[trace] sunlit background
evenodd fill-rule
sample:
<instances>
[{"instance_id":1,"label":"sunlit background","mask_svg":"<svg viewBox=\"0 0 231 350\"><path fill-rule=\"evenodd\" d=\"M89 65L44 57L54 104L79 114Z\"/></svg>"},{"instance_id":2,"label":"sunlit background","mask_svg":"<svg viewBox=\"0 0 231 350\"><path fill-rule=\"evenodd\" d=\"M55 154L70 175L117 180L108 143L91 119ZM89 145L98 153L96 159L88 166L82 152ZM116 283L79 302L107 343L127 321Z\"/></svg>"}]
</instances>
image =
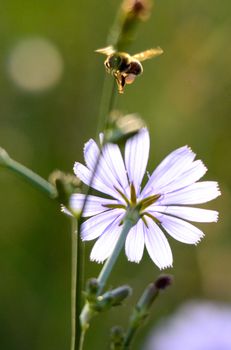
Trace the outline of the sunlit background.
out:
<instances>
[{"instance_id":1,"label":"sunlit background","mask_svg":"<svg viewBox=\"0 0 231 350\"><path fill-rule=\"evenodd\" d=\"M231 91L230 0L216 1L203 0L188 1L156 0L151 19L140 26L134 43L130 49L132 54L157 45L164 49L164 55L144 63L144 74L136 79L134 84L127 87L124 95L118 97L117 107L128 113L137 112L144 118L150 128L151 144L149 167L150 171L173 149L186 144L190 145L209 169L204 179L219 181L223 195L206 207L219 210L220 218L217 224L199 225L207 235L197 247L184 245L169 238L174 256L174 268L167 271L175 275L175 284L160 297L153 308L149 321L138 334L133 349L140 350L153 326L173 313L183 302L196 298L231 303L231 231L230 208L231 200L230 129ZM84 143L95 134L104 75L103 57L94 53L95 49L106 45L106 39L120 1L113 0L57 1L26 1L8 0L1 3L0 20L0 146L4 147L12 157L47 178L54 169L72 172L74 160L83 161L82 151ZM6 350L69 350L70 336L70 281L71 247L70 225L69 218L60 213L59 206L6 170L0 169L0 348ZM128 283L134 288L133 295L125 305L94 319L86 341L86 349L108 349L110 327L116 324L127 325L129 311L146 285L158 276L159 271L146 254L140 265L128 262L122 254L109 281L111 286ZM86 277L96 276L102 266L89 262L88 258L93 242L86 243Z\"/></svg>"}]
</instances>

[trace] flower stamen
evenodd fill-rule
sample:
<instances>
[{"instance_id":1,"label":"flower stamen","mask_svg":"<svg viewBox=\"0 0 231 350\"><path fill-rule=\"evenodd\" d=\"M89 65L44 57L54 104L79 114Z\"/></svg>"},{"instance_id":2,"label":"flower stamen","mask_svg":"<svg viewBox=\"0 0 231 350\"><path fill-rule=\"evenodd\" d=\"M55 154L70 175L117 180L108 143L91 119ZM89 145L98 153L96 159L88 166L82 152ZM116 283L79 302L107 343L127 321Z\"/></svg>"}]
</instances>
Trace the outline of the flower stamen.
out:
<instances>
[{"instance_id":1,"label":"flower stamen","mask_svg":"<svg viewBox=\"0 0 231 350\"><path fill-rule=\"evenodd\" d=\"M151 205L158 200L161 196L161 194L155 194L157 195L153 195L143 199L144 200L141 200L139 204L141 205L141 210L143 210L147 208L147 207Z\"/></svg>"},{"instance_id":2,"label":"flower stamen","mask_svg":"<svg viewBox=\"0 0 231 350\"><path fill-rule=\"evenodd\" d=\"M136 191L133 183L132 182L130 186L131 194L131 205L134 206L135 206L137 202Z\"/></svg>"},{"instance_id":3,"label":"flower stamen","mask_svg":"<svg viewBox=\"0 0 231 350\"><path fill-rule=\"evenodd\" d=\"M116 186L114 186L115 190L120 194L128 206L129 206L130 202L129 204L129 201L123 192L119 190Z\"/></svg>"},{"instance_id":4,"label":"flower stamen","mask_svg":"<svg viewBox=\"0 0 231 350\"><path fill-rule=\"evenodd\" d=\"M144 215L146 215L146 216L151 218L153 221L159 225L162 223L155 217L151 214L147 212L142 213L140 214L143 221L145 222L144 219L145 221Z\"/></svg>"},{"instance_id":5,"label":"flower stamen","mask_svg":"<svg viewBox=\"0 0 231 350\"><path fill-rule=\"evenodd\" d=\"M125 209L126 211L126 206L122 204L104 204L106 205L103 204L102 206L107 208L110 209L114 209L118 208Z\"/></svg>"}]
</instances>

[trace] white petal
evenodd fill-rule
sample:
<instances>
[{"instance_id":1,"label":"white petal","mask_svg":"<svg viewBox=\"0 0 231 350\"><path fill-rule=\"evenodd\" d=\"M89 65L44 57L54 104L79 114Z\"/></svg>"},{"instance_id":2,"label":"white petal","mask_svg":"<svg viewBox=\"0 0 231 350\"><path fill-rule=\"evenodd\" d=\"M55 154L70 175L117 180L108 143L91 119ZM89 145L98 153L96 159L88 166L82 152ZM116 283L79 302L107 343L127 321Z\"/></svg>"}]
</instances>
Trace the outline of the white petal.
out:
<instances>
[{"instance_id":1,"label":"white petal","mask_svg":"<svg viewBox=\"0 0 231 350\"><path fill-rule=\"evenodd\" d=\"M123 159L119 148L118 145L114 144L106 144L103 149L103 157L116 178L117 182L121 185L121 189L125 190L129 187L127 175L125 168Z\"/></svg>"},{"instance_id":2,"label":"white petal","mask_svg":"<svg viewBox=\"0 0 231 350\"><path fill-rule=\"evenodd\" d=\"M98 146L94 140L90 139L85 145L84 150L84 156L87 167L93 172L95 169L96 163L98 160L98 164L96 169L96 173L98 180L105 184L108 187L112 188L116 187L123 192L123 186L121 186L120 175L122 180L126 180L125 184L125 188L128 187L128 183L125 169L123 161L120 150L119 150L118 146L114 145L106 145L103 150L101 154ZM107 161L105 158L106 155Z\"/></svg>"},{"instance_id":3,"label":"white petal","mask_svg":"<svg viewBox=\"0 0 231 350\"><path fill-rule=\"evenodd\" d=\"M167 239L161 230L158 226L153 220L148 217L145 217L146 220L149 228L145 227L145 244L148 252L151 258L157 266L161 269L168 268L166 267L171 267L173 261L171 249L170 247Z\"/></svg>"},{"instance_id":4,"label":"white petal","mask_svg":"<svg viewBox=\"0 0 231 350\"><path fill-rule=\"evenodd\" d=\"M162 214L156 214L156 218L161 221L161 226L175 239L181 242L189 244L195 244L199 242L204 235L203 232L193 225L183 220Z\"/></svg>"},{"instance_id":5,"label":"white petal","mask_svg":"<svg viewBox=\"0 0 231 350\"><path fill-rule=\"evenodd\" d=\"M218 218L218 213L217 211L204 209L189 207L179 206L161 206L153 205L148 208L148 212L149 212L155 216L155 212L172 215L183 219L186 220L197 222L217 222Z\"/></svg>"},{"instance_id":6,"label":"white petal","mask_svg":"<svg viewBox=\"0 0 231 350\"><path fill-rule=\"evenodd\" d=\"M94 245L90 255L90 259L93 261L102 262L108 258L112 253L116 244L120 234L123 226L121 225L120 224L122 216L120 216L106 229L103 235L98 239Z\"/></svg>"},{"instance_id":7,"label":"white petal","mask_svg":"<svg viewBox=\"0 0 231 350\"><path fill-rule=\"evenodd\" d=\"M105 212L101 213L86 220L81 226L81 237L83 241L93 240L94 239L101 235L110 228L110 227L117 218L121 219L125 212L124 210L120 209L115 209Z\"/></svg>"},{"instance_id":8,"label":"white petal","mask_svg":"<svg viewBox=\"0 0 231 350\"><path fill-rule=\"evenodd\" d=\"M84 146L84 156L85 162L88 168L93 171L95 167L97 159L99 159L99 155L100 153L99 148L95 141L92 139L90 139Z\"/></svg>"},{"instance_id":9,"label":"white petal","mask_svg":"<svg viewBox=\"0 0 231 350\"><path fill-rule=\"evenodd\" d=\"M151 176L144 189L142 192L142 197L146 196L150 192L160 193L159 191L162 187L167 185L189 168L195 157L195 155L192 151L188 146L184 146L174 151L167 156L154 171Z\"/></svg>"},{"instance_id":10,"label":"white petal","mask_svg":"<svg viewBox=\"0 0 231 350\"><path fill-rule=\"evenodd\" d=\"M107 199L91 195L87 195L87 201L85 207L83 215L85 217L99 214L100 213L109 210L105 205L113 204L114 205L118 204L117 200ZM86 196L83 194L76 193L70 196L70 207L74 213L79 213L82 209L84 202Z\"/></svg>"},{"instance_id":11,"label":"white petal","mask_svg":"<svg viewBox=\"0 0 231 350\"><path fill-rule=\"evenodd\" d=\"M134 262L139 263L142 258L143 254L144 246L144 223L141 218L134 227L133 226L130 230L126 239L125 248L126 253L128 260Z\"/></svg>"},{"instance_id":12,"label":"white petal","mask_svg":"<svg viewBox=\"0 0 231 350\"><path fill-rule=\"evenodd\" d=\"M201 160L197 160L191 163L189 168L168 184L163 186L159 191L161 192L158 192L164 194L162 193L172 192L178 189L180 189L190 185L194 183L200 179L202 177L203 177L207 170L207 169L204 165Z\"/></svg>"},{"instance_id":13,"label":"white petal","mask_svg":"<svg viewBox=\"0 0 231 350\"><path fill-rule=\"evenodd\" d=\"M87 168L87 167L80 163L76 162L74 166L74 172L77 177L79 177L82 182L89 186L91 184L92 189L93 188L97 190L104 193L116 198L118 197L118 192L114 189L113 185L108 185L101 181L97 175L97 173L95 174L94 179L91 183L92 173L92 171Z\"/></svg>"},{"instance_id":14,"label":"white petal","mask_svg":"<svg viewBox=\"0 0 231 350\"><path fill-rule=\"evenodd\" d=\"M198 182L179 190L169 193L163 195L157 200L156 204L161 205L165 205L186 204L199 204L204 203L216 198L221 194L218 187L218 183L213 181L204 181L202 182Z\"/></svg>"},{"instance_id":15,"label":"white petal","mask_svg":"<svg viewBox=\"0 0 231 350\"><path fill-rule=\"evenodd\" d=\"M125 149L125 162L128 175L130 183L133 183L138 195L140 191L140 187L144 174L146 170L149 154L150 140L148 131L145 127L139 131L138 134L131 138L126 142Z\"/></svg>"}]
</instances>

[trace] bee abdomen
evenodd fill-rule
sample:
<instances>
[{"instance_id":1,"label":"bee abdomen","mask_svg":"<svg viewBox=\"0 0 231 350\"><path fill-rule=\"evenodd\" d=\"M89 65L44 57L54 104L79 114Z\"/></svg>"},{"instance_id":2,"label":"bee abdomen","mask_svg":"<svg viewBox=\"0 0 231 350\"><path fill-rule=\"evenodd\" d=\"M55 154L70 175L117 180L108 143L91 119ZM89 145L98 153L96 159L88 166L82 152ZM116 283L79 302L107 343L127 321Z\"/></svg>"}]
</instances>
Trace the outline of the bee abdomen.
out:
<instances>
[{"instance_id":1,"label":"bee abdomen","mask_svg":"<svg viewBox=\"0 0 231 350\"><path fill-rule=\"evenodd\" d=\"M143 68L140 62L136 61L132 61L132 63L131 61L129 67L126 71L126 73L131 74L138 75L142 73L143 72Z\"/></svg>"}]
</instances>

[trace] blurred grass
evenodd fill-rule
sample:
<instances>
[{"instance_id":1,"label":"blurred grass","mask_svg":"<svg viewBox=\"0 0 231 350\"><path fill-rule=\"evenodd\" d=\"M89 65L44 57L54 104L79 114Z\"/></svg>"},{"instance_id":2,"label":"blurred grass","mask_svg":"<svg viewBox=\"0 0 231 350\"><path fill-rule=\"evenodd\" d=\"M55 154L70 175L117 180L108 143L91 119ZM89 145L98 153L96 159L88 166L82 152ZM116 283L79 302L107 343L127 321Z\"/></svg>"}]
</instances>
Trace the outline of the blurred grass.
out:
<instances>
[{"instance_id":1,"label":"blurred grass","mask_svg":"<svg viewBox=\"0 0 231 350\"><path fill-rule=\"evenodd\" d=\"M230 157L231 140L230 135L231 80L230 15L231 6L230 1L192 1L182 0L177 2L167 1L156 1L151 19L139 27L136 40L131 49L131 54L159 44L164 50L164 55L155 60L144 63L144 74L132 85L127 87L124 95L118 97L118 107L127 112L138 112L149 124L151 135L151 147L149 165L150 172L167 153L181 145L189 144L209 168L206 179L216 179L220 182L223 196L208 206L220 210L219 224L200 225L206 234L205 239L195 248L170 240L174 255L174 269L169 271L175 275L175 285L159 298L150 318L151 323L139 333L133 349L139 349L148 330L159 318L172 312L180 302L192 298L209 298L231 302L231 281L229 275L231 238L230 233L231 176ZM92 51L105 45L108 31L112 23L119 1L114 1L26 1L10 0L1 4L0 27L0 144L16 159L47 178L55 168L71 172L75 160L82 161L82 150L84 142L94 135L104 74L103 59ZM0 175L1 209L0 236L0 348L7 350L32 350L68 349L70 338L70 225L68 219L59 213L59 207L14 176L1 168ZM62 79L52 89L38 93L33 93L19 89L10 77L7 66L11 50L21 40L29 37L41 37L50 41L57 48L64 62ZM144 286L156 277L159 272L145 253L145 257L139 265L128 263L122 255L110 281L111 285L130 283L134 289L133 297L126 305L93 321L92 328L87 337L86 349L107 349L106 341L110 326L120 323L126 326L129 309L141 292ZM87 277L95 276L102 266L86 261ZM86 249L87 258L93 243L88 243Z\"/></svg>"}]
</instances>

